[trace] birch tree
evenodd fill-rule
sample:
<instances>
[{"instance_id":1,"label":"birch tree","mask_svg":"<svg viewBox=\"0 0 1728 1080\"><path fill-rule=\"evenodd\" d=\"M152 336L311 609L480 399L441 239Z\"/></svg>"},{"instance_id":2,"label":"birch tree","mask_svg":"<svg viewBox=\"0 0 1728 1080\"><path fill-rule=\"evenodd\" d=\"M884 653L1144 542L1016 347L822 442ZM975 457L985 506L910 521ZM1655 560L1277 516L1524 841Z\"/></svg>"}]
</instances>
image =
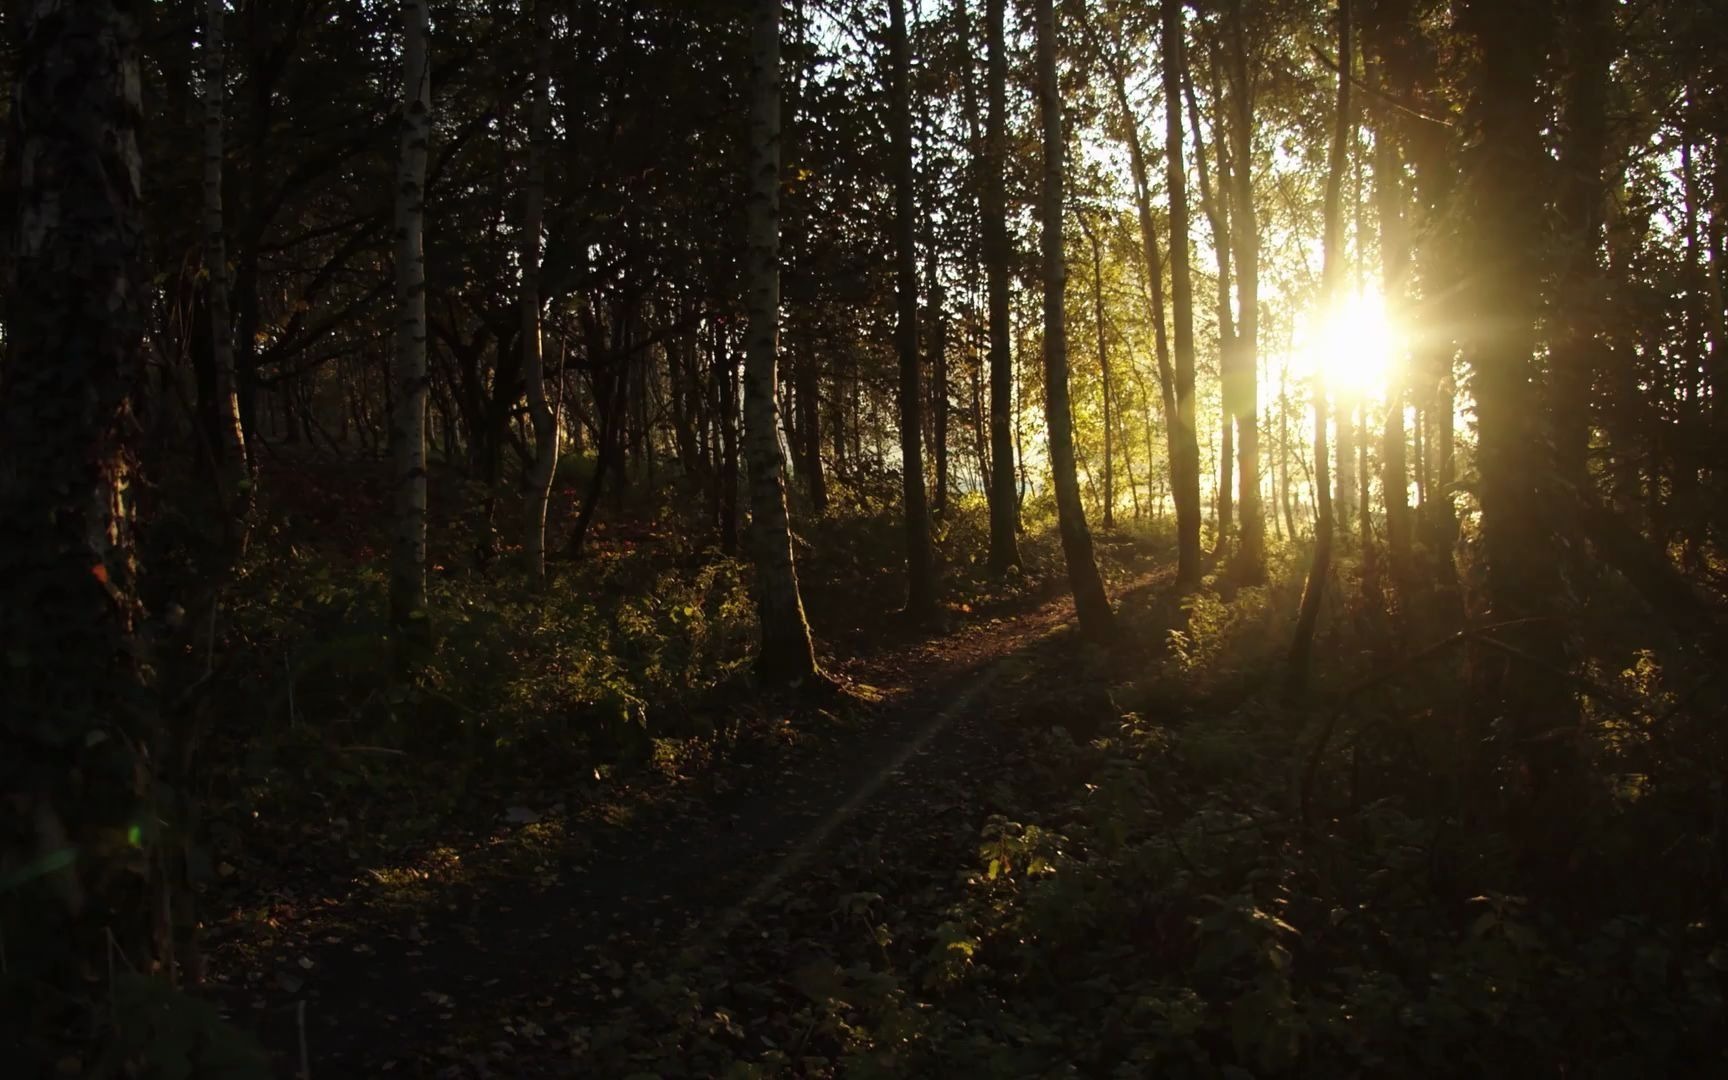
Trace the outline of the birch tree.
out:
<instances>
[{"instance_id":1,"label":"birch tree","mask_svg":"<svg viewBox=\"0 0 1728 1080\"><path fill-rule=\"evenodd\" d=\"M545 578L545 536L548 505L559 452L559 420L548 398L545 373L540 286L545 199L545 160L549 131L552 31L549 0L534 0L535 38L532 103L530 109L528 155L524 189L524 209L520 257L520 308L524 378L534 441L534 458L529 470L524 545L527 568L535 579Z\"/></svg>"},{"instance_id":2,"label":"birch tree","mask_svg":"<svg viewBox=\"0 0 1728 1080\"><path fill-rule=\"evenodd\" d=\"M397 326L395 364L395 408L391 430L394 494L393 529L389 599L389 618L399 642L424 641L428 636L426 604L427 521L426 416L428 394L426 272L423 241L425 188L431 121L428 0L403 0L404 49L403 125L396 197L395 267L397 302Z\"/></svg>"},{"instance_id":3,"label":"birch tree","mask_svg":"<svg viewBox=\"0 0 1728 1080\"><path fill-rule=\"evenodd\" d=\"M744 369L744 450L747 462L752 519L749 534L761 638L756 671L765 683L789 685L820 677L800 593L786 500L785 467L779 436L777 376L780 294L780 254L781 0L756 0L751 41L751 106L749 131L748 246L745 274L748 323Z\"/></svg>"}]
</instances>

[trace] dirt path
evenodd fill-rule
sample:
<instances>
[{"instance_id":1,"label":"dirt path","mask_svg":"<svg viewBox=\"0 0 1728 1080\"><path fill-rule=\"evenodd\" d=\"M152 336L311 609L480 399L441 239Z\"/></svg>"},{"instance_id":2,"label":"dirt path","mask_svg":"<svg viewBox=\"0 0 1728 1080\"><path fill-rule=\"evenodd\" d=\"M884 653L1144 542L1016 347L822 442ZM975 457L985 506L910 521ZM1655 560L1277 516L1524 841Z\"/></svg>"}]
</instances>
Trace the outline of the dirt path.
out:
<instances>
[{"instance_id":1,"label":"dirt path","mask_svg":"<svg viewBox=\"0 0 1728 1080\"><path fill-rule=\"evenodd\" d=\"M1015 744L995 721L991 695L1005 666L1070 644L1071 605L1065 599L907 647L846 670L846 676L889 691L868 721L792 758L788 769L741 765L742 782L656 823L622 826L562 841L557 808L529 826L549 836L547 859L524 873L421 888L395 925L333 909L317 917L330 929L270 958L272 977L252 979L228 1011L257 1032L283 1076L371 1076L567 1075L582 1071L569 1045L503 1067L489 1062L485 1031L495 1028L540 1044L554 1014L565 1031L590 1032L625 993L635 957L679 955L681 964L722 963L741 935L767 938L772 904L802 889L840 833L875 836L877 842L923 845L917 856L965 860L985 811L985 792ZM918 824L923 818L940 823L940 845Z\"/></svg>"}]
</instances>

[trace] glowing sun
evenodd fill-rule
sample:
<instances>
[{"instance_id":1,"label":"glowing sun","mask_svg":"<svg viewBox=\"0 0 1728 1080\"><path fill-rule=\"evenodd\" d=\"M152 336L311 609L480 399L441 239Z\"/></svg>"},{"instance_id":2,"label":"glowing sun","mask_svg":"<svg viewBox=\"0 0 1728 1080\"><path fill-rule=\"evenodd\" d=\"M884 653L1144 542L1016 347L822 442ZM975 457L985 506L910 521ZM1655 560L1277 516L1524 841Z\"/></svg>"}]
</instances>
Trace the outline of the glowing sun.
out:
<instances>
[{"instance_id":1,"label":"glowing sun","mask_svg":"<svg viewBox=\"0 0 1728 1080\"><path fill-rule=\"evenodd\" d=\"M1312 368L1321 373L1330 392L1344 396L1357 397L1378 395L1385 390L1393 360L1394 336L1382 299L1377 294L1357 293L1344 298L1325 319L1309 347Z\"/></svg>"}]
</instances>

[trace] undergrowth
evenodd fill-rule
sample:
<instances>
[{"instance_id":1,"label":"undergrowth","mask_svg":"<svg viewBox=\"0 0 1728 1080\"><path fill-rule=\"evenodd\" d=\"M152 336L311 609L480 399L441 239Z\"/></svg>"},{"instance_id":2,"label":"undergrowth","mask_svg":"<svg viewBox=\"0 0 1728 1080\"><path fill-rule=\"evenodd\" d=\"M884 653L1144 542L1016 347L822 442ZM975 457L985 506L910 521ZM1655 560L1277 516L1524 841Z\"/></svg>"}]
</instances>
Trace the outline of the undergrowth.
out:
<instances>
[{"instance_id":1,"label":"undergrowth","mask_svg":"<svg viewBox=\"0 0 1728 1080\"><path fill-rule=\"evenodd\" d=\"M1321 694L1311 709L1278 705L1276 678L1299 588L1288 554L1270 586L1230 591L1211 581L1178 607L1143 602L1128 611L1144 645L1162 646L1151 668L1103 676L1118 707L1096 729L1074 721L1028 733L1035 778L982 831L975 865L948 899L880 932L898 951L858 949L833 986L811 993L812 1044L833 1055L816 1068L769 1051L739 1074L1062 1076L1641 1076L1713 1073L1726 1064L1728 941L1721 922L1720 821L1702 828L1721 789L1699 784L1700 764L1670 752L1682 714L1672 688L1689 670L1643 651L1614 679L1612 708L1586 708L1592 770L1570 805L1584 831L1568 838L1532 834L1504 793L1478 801L1461 770L1461 658L1455 650L1388 660L1385 641L1363 640L1349 594L1329 616ZM1691 716L1721 709L1693 696Z\"/></svg>"}]
</instances>

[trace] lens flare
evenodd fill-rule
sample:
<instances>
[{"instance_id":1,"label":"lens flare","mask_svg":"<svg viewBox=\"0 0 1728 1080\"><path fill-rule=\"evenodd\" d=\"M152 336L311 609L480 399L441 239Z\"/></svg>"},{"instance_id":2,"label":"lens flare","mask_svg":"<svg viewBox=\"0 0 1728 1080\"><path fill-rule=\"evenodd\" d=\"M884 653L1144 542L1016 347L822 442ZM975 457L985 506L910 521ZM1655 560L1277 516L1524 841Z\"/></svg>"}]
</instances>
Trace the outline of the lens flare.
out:
<instances>
[{"instance_id":1,"label":"lens flare","mask_svg":"<svg viewBox=\"0 0 1728 1080\"><path fill-rule=\"evenodd\" d=\"M1393 358L1393 333L1381 297L1360 292L1348 297L1330 313L1310 348L1312 366L1324 377L1328 390L1335 394L1358 397L1379 395L1386 390Z\"/></svg>"}]
</instances>

